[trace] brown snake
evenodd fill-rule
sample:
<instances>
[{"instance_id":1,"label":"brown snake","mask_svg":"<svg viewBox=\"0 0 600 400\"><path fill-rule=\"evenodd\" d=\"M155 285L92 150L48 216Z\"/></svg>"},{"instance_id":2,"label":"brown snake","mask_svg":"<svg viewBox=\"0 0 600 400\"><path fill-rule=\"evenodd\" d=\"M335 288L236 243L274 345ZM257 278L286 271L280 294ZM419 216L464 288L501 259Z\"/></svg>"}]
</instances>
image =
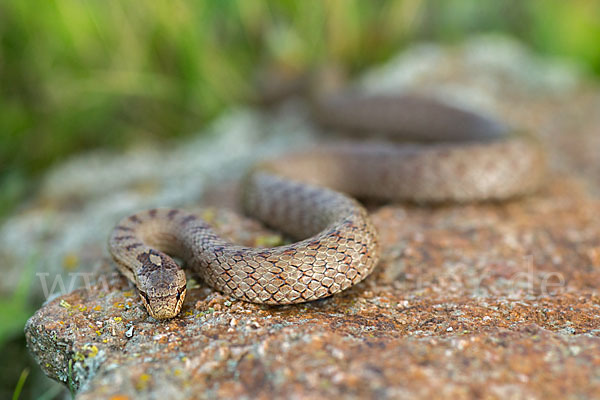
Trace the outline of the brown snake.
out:
<instances>
[{"instance_id":1,"label":"brown snake","mask_svg":"<svg viewBox=\"0 0 600 400\"><path fill-rule=\"evenodd\" d=\"M208 224L195 215L180 209L152 209L124 218L114 229L109 240L109 249L119 269L137 287L148 313L156 319L172 318L179 313L186 294L186 274L167 254L178 256L210 286L230 296L249 302L272 304L300 303L329 296L348 288L368 276L378 261L377 234L364 207L343 192L355 197L428 202L497 200L524 194L535 190L541 182L545 167L542 151L536 142L527 136L516 134L497 121L435 101L413 95L383 96L346 94L331 98L320 105L318 118L324 126L341 130L442 142L429 144L351 143L323 146L315 150L292 154L260 164L248 174L243 191L243 206L246 213L301 241L273 248L249 248L233 244L219 237Z\"/></svg>"}]
</instances>

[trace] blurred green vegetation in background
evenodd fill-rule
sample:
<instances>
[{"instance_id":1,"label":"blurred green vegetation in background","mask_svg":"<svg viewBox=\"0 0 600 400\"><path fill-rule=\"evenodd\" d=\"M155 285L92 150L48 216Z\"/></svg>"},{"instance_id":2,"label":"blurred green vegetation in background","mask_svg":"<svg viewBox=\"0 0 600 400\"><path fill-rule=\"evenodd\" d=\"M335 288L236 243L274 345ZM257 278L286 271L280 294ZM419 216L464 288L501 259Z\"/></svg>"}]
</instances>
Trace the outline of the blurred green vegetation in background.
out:
<instances>
[{"instance_id":1,"label":"blurred green vegetation in background","mask_svg":"<svg viewBox=\"0 0 600 400\"><path fill-rule=\"evenodd\" d=\"M96 147L122 147L134 142L165 139L193 133L226 106L252 97L257 70L267 68L298 72L325 62L335 62L353 72L387 57L414 40L456 41L473 32L492 31L509 33L543 52L574 58L600 74L600 3L591 0L547 1L408 0L380 1L375 0L281 1L240 0L188 1L177 0L152 2L60 0L31 1L5 0L0 3L0 193L0 216L12 208L31 186L25 183L53 162L79 150Z\"/></svg>"}]
</instances>

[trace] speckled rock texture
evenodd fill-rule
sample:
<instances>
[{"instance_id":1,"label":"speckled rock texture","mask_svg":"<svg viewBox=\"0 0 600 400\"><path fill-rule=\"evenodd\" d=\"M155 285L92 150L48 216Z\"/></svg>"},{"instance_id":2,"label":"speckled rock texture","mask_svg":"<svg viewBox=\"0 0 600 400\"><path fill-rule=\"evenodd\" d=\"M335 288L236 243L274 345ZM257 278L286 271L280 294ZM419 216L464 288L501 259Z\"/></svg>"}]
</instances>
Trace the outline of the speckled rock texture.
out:
<instances>
[{"instance_id":1,"label":"speckled rock texture","mask_svg":"<svg viewBox=\"0 0 600 400\"><path fill-rule=\"evenodd\" d=\"M358 83L368 90L418 89L466 106L490 112L536 133L547 149L550 171L545 187L535 195L502 203L424 207L402 204L368 204L381 241L382 258L373 275L355 287L329 299L293 306L260 306L233 300L192 280L181 316L160 324L147 315L133 287L117 273L106 253L105 238L119 213L166 203L164 185L141 180L135 190L145 194L143 204L136 204L130 189L136 180L113 183L111 199L121 199L118 210L84 246L71 249L91 259L95 270L83 287L49 300L29 321L25 329L30 350L46 374L74 388L79 399L190 398L430 398L575 399L600 397L600 89L574 67L535 57L516 44L501 38L478 37L458 47L416 46L381 67L368 72ZM285 239L234 212L206 204L235 204L229 183L217 185L218 190L204 191L202 207L195 209L222 234L244 245L276 245ZM252 110L269 132L288 125L290 148L315 139L300 107L287 107L285 113L269 119ZM77 206L69 210L71 222L96 209L96 216L110 216L107 194L92 192L78 196ZM168 190L176 190L192 172L184 167L178 172L163 172L156 181L177 180ZM279 141L267 138L247 142L250 147ZM71 176L72 163L53 175ZM177 206L190 199L183 195L171 195ZM242 162L223 164L242 174ZM293 118L294 124L283 124L281 118ZM58 199L48 188L47 198ZM269 146L273 152L286 146Z\"/></svg>"}]
</instances>

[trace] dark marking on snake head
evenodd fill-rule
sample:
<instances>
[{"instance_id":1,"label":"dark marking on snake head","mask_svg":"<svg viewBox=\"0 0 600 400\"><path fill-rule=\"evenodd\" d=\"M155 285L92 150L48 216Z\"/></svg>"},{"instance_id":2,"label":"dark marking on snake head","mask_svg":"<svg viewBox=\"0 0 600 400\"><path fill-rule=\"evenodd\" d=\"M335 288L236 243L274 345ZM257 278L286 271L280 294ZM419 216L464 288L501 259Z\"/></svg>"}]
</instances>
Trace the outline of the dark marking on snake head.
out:
<instances>
[{"instance_id":1,"label":"dark marking on snake head","mask_svg":"<svg viewBox=\"0 0 600 400\"><path fill-rule=\"evenodd\" d=\"M155 207L154 209L149 210L149 214L152 218L156 217L158 211Z\"/></svg>"},{"instance_id":2,"label":"dark marking on snake head","mask_svg":"<svg viewBox=\"0 0 600 400\"><path fill-rule=\"evenodd\" d=\"M141 253L136 257L138 261L144 264L145 264L148 262L150 255L154 254L153 253L153 250L149 250L149 251Z\"/></svg>"},{"instance_id":3,"label":"dark marking on snake head","mask_svg":"<svg viewBox=\"0 0 600 400\"><path fill-rule=\"evenodd\" d=\"M141 221L137 215L133 215L128 218L131 222L133 222L137 224L141 223Z\"/></svg>"},{"instance_id":4,"label":"dark marking on snake head","mask_svg":"<svg viewBox=\"0 0 600 400\"><path fill-rule=\"evenodd\" d=\"M137 260L142 264L142 273L148 273L156 270L163 269L170 269L177 268L177 265L165 254L153 249L147 251L142 253L137 256Z\"/></svg>"},{"instance_id":5,"label":"dark marking on snake head","mask_svg":"<svg viewBox=\"0 0 600 400\"><path fill-rule=\"evenodd\" d=\"M116 227L115 230L119 230L129 232L133 231L133 229L125 226L120 225Z\"/></svg>"}]
</instances>

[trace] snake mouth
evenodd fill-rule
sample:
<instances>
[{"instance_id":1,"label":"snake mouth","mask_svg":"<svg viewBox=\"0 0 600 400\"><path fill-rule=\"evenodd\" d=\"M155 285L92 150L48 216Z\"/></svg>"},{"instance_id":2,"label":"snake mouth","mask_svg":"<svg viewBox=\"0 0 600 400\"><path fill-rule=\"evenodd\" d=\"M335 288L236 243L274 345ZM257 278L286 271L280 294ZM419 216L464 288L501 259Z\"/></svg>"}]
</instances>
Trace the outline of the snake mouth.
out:
<instances>
[{"instance_id":1,"label":"snake mouth","mask_svg":"<svg viewBox=\"0 0 600 400\"><path fill-rule=\"evenodd\" d=\"M145 308L150 316L156 319L169 319L177 316L180 311L184 301L186 292L186 287L184 286L177 290L176 294L157 297L150 297L145 291L139 291L139 293Z\"/></svg>"}]
</instances>

